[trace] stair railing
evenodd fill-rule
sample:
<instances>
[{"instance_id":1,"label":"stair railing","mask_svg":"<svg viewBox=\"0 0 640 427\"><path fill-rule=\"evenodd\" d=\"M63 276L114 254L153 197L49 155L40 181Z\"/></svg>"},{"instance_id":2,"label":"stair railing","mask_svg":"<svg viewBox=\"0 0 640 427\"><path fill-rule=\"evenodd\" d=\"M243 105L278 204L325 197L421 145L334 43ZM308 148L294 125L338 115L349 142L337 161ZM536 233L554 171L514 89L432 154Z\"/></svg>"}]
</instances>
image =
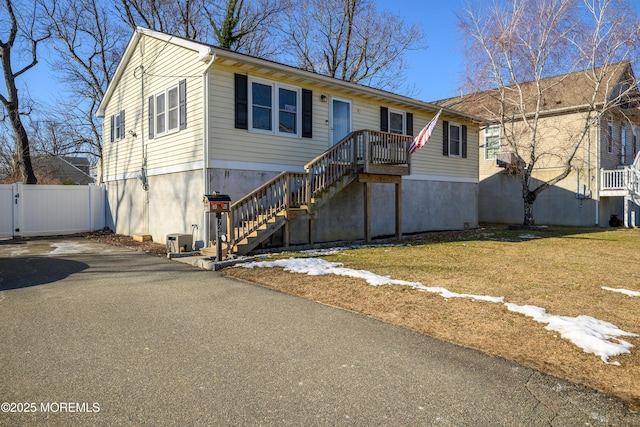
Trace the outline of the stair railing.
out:
<instances>
[{"instance_id":1,"label":"stair railing","mask_svg":"<svg viewBox=\"0 0 640 427\"><path fill-rule=\"evenodd\" d=\"M283 172L278 175L231 205L227 217L227 231L229 235L230 248L234 247L244 239L248 238L261 227L280 214L288 209L299 207L308 199L306 192L308 187L307 180L307 174L303 172Z\"/></svg>"},{"instance_id":2,"label":"stair railing","mask_svg":"<svg viewBox=\"0 0 640 427\"><path fill-rule=\"evenodd\" d=\"M347 173L355 170L357 165L358 159L362 159L364 154L364 146L363 142L367 131L356 131L349 134L344 138L329 149L309 162L304 167L308 174L309 178L308 182L309 188L307 192L307 206L311 207L311 200L319 196L322 192L327 190Z\"/></svg>"}]
</instances>

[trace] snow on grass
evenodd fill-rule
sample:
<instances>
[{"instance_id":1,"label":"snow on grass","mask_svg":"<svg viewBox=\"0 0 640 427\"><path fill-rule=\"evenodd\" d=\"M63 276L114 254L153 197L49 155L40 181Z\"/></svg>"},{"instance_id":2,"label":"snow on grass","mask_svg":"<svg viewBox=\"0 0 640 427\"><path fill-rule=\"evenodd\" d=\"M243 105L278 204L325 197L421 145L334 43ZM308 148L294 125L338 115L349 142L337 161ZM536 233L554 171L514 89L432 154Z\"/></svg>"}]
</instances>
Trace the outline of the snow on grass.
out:
<instances>
[{"instance_id":1,"label":"snow on grass","mask_svg":"<svg viewBox=\"0 0 640 427\"><path fill-rule=\"evenodd\" d=\"M636 291L627 290L627 289L616 288L612 288L603 286L602 289L614 292L622 293L632 297L638 297L640 296L640 292Z\"/></svg>"},{"instance_id":2,"label":"snow on grass","mask_svg":"<svg viewBox=\"0 0 640 427\"><path fill-rule=\"evenodd\" d=\"M504 303L510 311L520 313L532 318L538 322L547 324L545 329L560 333L561 337L570 341L588 353L599 355L603 361L608 364L620 365L620 362L608 362L609 357L630 353L633 344L616 337L623 336L636 337L640 335L622 330L613 324L584 315L575 317L560 316L548 314L545 309L535 306L527 305L521 306L510 303Z\"/></svg>"},{"instance_id":3,"label":"snow on grass","mask_svg":"<svg viewBox=\"0 0 640 427\"><path fill-rule=\"evenodd\" d=\"M542 237L536 235L530 234L525 234L523 235L519 235L518 238L523 239L538 239Z\"/></svg>"},{"instance_id":4,"label":"snow on grass","mask_svg":"<svg viewBox=\"0 0 640 427\"><path fill-rule=\"evenodd\" d=\"M616 337L625 336L636 337L640 335L622 330L610 323L587 316L569 317L548 314L544 308L528 305L522 306L511 303L505 302L503 297L454 293L442 287L428 287L418 282L412 282L395 279L364 270L357 270L343 267L343 263L331 262L317 258L291 258L280 260L255 262L237 265L242 268L267 268L280 267L289 272L318 276L330 274L364 279L372 286L393 285L408 286L424 292L436 293L445 298L465 298L496 303L503 303L511 311L526 315L541 323L547 323L546 329L560 333L561 337L568 340L588 353L592 353L600 357L606 364L620 365L620 362L609 362L609 358L623 354L628 354L633 345ZM619 292L625 291L602 287L605 289ZM638 292L628 291L632 293L637 296Z\"/></svg>"},{"instance_id":5,"label":"snow on grass","mask_svg":"<svg viewBox=\"0 0 640 427\"><path fill-rule=\"evenodd\" d=\"M342 263L332 262L316 258L291 258L284 260L255 262L239 265L239 267L248 268L263 268L282 267L285 271L310 275L315 276L330 274L364 279L368 283L373 286L392 285L408 286L416 289L422 291L440 294L443 298L468 298L472 299L498 303L503 301L504 297L494 297L481 295L463 294L452 292L444 288L434 287L428 287L418 282L411 282L402 280L392 279L387 276L383 276L364 270L356 270L348 268L344 268Z\"/></svg>"}]
</instances>

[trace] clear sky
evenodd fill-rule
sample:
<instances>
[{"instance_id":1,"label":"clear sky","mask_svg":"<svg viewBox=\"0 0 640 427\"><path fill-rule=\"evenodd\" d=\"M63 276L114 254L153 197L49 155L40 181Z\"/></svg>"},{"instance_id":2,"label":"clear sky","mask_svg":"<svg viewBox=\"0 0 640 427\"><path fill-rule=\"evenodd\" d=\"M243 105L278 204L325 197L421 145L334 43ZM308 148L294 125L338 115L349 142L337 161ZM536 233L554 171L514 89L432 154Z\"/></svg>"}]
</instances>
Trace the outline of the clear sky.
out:
<instances>
[{"instance_id":1,"label":"clear sky","mask_svg":"<svg viewBox=\"0 0 640 427\"><path fill-rule=\"evenodd\" d=\"M427 50L411 51L407 53L407 83L415 86L414 97L426 101L432 101L456 95L460 80L460 74L464 71L461 40L457 31L455 12L463 6L465 0L449 0L445 2L436 0L375 0L380 9L399 13L405 17L406 23L419 23L426 37ZM63 95L63 86L50 77L50 71L46 62L46 49L42 46L42 61L18 79L18 87L22 94L28 93L40 103L48 103Z\"/></svg>"},{"instance_id":2,"label":"clear sky","mask_svg":"<svg viewBox=\"0 0 640 427\"><path fill-rule=\"evenodd\" d=\"M406 52L407 71L407 83L415 86L413 97L425 101L432 101L458 95L465 70L462 36L457 29L457 20L456 13L461 13L467 0L375 0L380 10L397 12L404 17L407 24L415 23L420 25L425 36L428 47L424 50ZM24 91L27 84L30 95L41 100L46 100L60 96L61 87L54 80L47 78L48 70L45 64L40 64L19 79L19 87ZM640 12L640 1L632 0L637 12Z\"/></svg>"}]
</instances>

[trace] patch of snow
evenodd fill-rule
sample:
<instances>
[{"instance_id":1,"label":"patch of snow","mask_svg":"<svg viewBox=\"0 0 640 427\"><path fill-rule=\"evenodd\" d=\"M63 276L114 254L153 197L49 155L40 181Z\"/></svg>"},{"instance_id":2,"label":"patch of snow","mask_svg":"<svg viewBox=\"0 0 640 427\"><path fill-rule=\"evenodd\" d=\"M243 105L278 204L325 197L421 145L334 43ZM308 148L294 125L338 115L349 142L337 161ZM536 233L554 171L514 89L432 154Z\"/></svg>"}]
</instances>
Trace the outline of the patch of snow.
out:
<instances>
[{"instance_id":1,"label":"patch of snow","mask_svg":"<svg viewBox=\"0 0 640 427\"><path fill-rule=\"evenodd\" d=\"M350 249L347 247L332 247L334 248L318 249L313 249L300 251L300 253L310 256L320 256L333 255L345 250L346 250Z\"/></svg>"},{"instance_id":2,"label":"patch of snow","mask_svg":"<svg viewBox=\"0 0 640 427\"><path fill-rule=\"evenodd\" d=\"M92 247L88 244L66 241L56 243L52 243L51 246L55 248L55 249L47 254L51 256L56 255L60 255L81 253L90 252Z\"/></svg>"},{"instance_id":3,"label":"patch of snow","mask_svg":"<svg viewBox=\"0 0 640 427\"><path fill-rule=\"evenodd\" d=\"M420 283L394 279L367 271L344 268L342 263L332 262L316 258L292 258L280 260L255 262L237 265L238 268L265 268L282 267L285 271L317 276L330 274L364 279L372 286L393 285L408 286L424 292L436 293L445 298L465 298L496 303L504 303L510 311L520 313L532 318L538 322L547 324L545 329L560 333L561 337L570 341L588 353L598 354L605 363L619 366L620 362L608 362L609 358L623 354L628 354L634 346L629 342L616 338L621 336L636 337L640 335L619 329L616 325L588 316L568 317L548 314L544 308L528 305L521 306L512 303L504 302L504 297L498 297L455 293L441 287L428 287ZM620 292L624 290L603 287L603 289ZM630 291L634 296L638 296L635 291Z\"/></svg>"},{"instance_id":4,"label":"patch of snow","mask_svg":"<svg viewBox=\"0 0 640 427\"><path fill-rule=\"evenodd\" d=\"M626 290L628 289L612 288L603 286L602 289L614 292L622 293L632 297L640 297L640 292L636 291Z\"/></svg>"},{"instance_id":5,"label":"patch of snow","mask_svg":"<svg viewBox=\"0 0 640 427\"><path fill-rule=\"evenodd\" d=\"M496 297L480 295L464 294L455 293L444 288L436 287L428 287L418 282L411 282L402 280L392 279L387 276L383 276L364 270L356 270L348 268L344 268L342 263L330 262L322 259L312 258L291 258L285 260L254 262L252 263L240 264L236 267L247 268L267 268L280 267L289 272L305 274L315 276L332 274L342 276L365 279L367 283L374 286L393 285L409 286L421 291L440 294L443 298L466 298L490 302L499 303L504 301L504 297Z\"/></svg>"},{"instance_id":6,"label":"patch of snow","mask_svg":"<svg viewBox=\"0 0 640 427\"><path fill-rule=\"evenodd\" d=\"M638 337L640 335L622 330L613 324L584 315L575 317L560 316L548 314L544 308L530 305L522 306L510 303L504 303L509 310L526 315L541 323L547 323L545 329L559 332L562 338L567 339L588 353L599 355L603 361L608 364L620 365L620 362L608 362L609 357L630 353L633 344L615 337L621 336Z\"/></svg>"},{"instance_id":7,"label":"patch of snow","mask_svg":"<svg viewBox=\"0 0 640 427\"><path fill-rule=\"evenodd\" d=\"M539 239L542 237L531 234L525 234L523 235L519 235L518 237L522 239Z\"/></svg>"}]
</instances>

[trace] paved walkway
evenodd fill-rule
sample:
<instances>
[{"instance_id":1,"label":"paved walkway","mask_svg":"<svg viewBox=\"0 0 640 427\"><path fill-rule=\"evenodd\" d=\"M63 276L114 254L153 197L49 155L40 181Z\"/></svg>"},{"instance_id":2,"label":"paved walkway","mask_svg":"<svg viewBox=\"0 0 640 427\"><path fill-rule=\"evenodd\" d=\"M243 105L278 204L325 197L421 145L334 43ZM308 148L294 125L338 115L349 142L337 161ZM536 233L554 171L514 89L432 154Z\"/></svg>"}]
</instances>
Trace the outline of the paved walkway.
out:
<instances>
[{"instance_id":1,"label":"paved walkway","mask_svg":"<svg viewBox=\"0 0 640 427\"><path fill-rule=\"evenodd\" d=\"M628 413L619 402L589 390L494 357L446 343L362 316L230 279L174 261L79 239L65 241L35 240L24 242L0 242L0 400L14 405L2 405L0 425L306 425L427 425L545 426L640 425L640 416ZM36 413L5 412L27 409Z\"/></svg>"}]
</instances>

